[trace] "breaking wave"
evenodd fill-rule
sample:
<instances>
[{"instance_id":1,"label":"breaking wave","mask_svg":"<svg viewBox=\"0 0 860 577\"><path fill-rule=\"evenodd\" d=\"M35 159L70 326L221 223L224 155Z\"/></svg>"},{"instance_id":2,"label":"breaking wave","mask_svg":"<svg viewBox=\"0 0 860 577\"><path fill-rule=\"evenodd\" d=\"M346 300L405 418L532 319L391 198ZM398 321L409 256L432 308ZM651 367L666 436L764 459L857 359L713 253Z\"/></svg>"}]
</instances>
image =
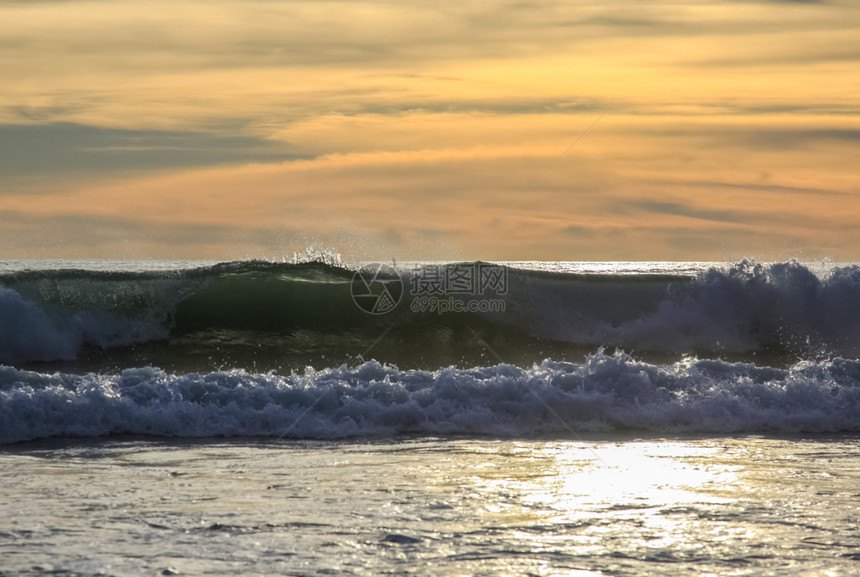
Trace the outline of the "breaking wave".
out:
<instances>
[{"instance_id":1,"label":"breaking wave","mask_svg":"<svg viewBox=\"0 0 860 577\"><path fill-rule=\"evenodd\" d=\"M403 370L376 362L282 375L273 372L257 374L239 370L173 375L156 368L128 369L113 375L45 374L0 366L0 442L6 443L52 437L86 437L125 434L192 437L253 436L276 438L341 438L411 433L489 435L568 435L581 431L650 431L662 433L817 432L860 432L860 361L841 359L798 363L785 369L758 367L753 364L690 358L664 365L644 363L620 352L610 355L598 351L580 364L547 360L527 368L506 364L468 369Z\"/></svg>"},{"instance_id":2,"label":"breaking wave","mask_svg":"<svg viewBox=\"0 0 860 577\"><path fill-rule=\"evenodd\" d=\"M307 356L324 343L326 357L336 363L356 359L384 331L401 344L382 342L376 350L383 360L403 367L462 363L457 353L488 344L503 358L519 364L564 356L568 346L594 350L598 347L706 356L770 354L793 360L860 356L860 267L835 267L821 276L796 261L767 265L746 261L693 274L578 274L505 268L505 284L489 306L463 306L446 311L415 307L423 302L408 289L423 267L403 268L398 272L404 298L386 315L371 315L360 309L351 292L356 271L335 263L312 262L300 263L236 262L188 269L141 272L70 270L24 271L0 274L0 362L18 366L29 363L77 359L86 355L97 368L100 355L116 357L115 351L145 350L148 343L165 343L164 355L247 356L252 347L276 355L276 349L295 359L312 358L316 367L323 357ZM465 305L485 304L486 296L471 295ZM486 263L462 263L444 266L471 266Z\"/></svg>"}]
</instances>

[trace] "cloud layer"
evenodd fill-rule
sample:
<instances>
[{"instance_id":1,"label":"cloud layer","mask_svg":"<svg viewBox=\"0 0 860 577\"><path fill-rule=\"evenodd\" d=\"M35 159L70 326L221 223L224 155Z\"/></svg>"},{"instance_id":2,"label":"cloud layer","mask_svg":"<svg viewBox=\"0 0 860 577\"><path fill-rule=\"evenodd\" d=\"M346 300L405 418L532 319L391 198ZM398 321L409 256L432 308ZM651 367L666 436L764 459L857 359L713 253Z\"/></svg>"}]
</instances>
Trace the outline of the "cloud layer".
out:
<instances>
[{"instance_id":1,"label":"cloud layer","mask_svg":"<svg viewBox=\"0 0 860 577\"><path fill-rule=\"evenodd\" d=\"M406 2L237 0L118 3L70 0L4 3L0 8L0 223L0 258L81 256L201 258L276 257L321 242L355 258L638 259L821 258L857 260L860 183L855 165L860 129L860 50L856 50L860 11L854 2L705 1L673 2ZM604 112L600 123L561 160L562 153Z\"/></svg>"}]
</instances>

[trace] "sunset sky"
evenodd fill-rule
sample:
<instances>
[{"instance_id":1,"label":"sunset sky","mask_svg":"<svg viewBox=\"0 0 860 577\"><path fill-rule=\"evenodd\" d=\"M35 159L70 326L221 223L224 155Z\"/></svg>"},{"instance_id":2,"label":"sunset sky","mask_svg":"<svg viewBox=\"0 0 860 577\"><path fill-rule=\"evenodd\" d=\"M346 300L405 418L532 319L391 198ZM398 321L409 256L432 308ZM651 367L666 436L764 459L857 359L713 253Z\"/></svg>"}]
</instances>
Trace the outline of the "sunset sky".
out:
<instances>
[{"instance_id":1,"label":"sunset sky","mask_svg":"<svg viewBox=\"0 0 860 577\"><path fill-rule=\"evenodd\" d=\"M728 260L740 258L860 260L860 1L531 1L161 1L6 1L0 6L0 258L288 258L308 247L326 248L351 259L618 260Z\"/></svg>"}]
</instances>

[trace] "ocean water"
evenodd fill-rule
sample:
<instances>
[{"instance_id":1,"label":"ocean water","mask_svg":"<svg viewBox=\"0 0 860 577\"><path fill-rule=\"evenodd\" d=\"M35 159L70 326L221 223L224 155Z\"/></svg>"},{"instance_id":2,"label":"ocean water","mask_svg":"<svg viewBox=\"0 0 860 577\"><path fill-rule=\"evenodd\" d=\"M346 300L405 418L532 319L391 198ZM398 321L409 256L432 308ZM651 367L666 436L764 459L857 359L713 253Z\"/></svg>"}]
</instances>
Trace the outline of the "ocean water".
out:
<instances>
[{"instance_id":1,"label":"ocean water","mask_svg":"<svg viewBox=\"0 0 860 577\"><path fill-rule=\"evenodd\" d=\"M0 263L0 465L5 486L0 501L0 575L278 574L563 575L849 575L860 571L860 267L849 263L376 263L348 264L331 256L306 262L205 262L33 261Z\"/></svg>"}]
</instances>

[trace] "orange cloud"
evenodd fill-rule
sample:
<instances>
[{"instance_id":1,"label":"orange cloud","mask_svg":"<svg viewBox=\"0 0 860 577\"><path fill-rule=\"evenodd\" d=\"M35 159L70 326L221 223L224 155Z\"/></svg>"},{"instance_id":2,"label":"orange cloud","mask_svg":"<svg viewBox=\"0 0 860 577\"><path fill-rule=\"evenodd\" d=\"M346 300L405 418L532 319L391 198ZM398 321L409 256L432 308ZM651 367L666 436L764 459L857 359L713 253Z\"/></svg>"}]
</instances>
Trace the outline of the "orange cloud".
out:
<instances>
[{"instance_id":1,"label":"orange cloud","mask_svg":"<svg viewBox=\"0 0 860 577\"><path fill-rule=\"evenodd\" d=\"M789 252L856 260L858 199L856 148L860 135L858 55L851 52L860 16L850 5L806 3L650 3L619 7L594 3L465 3L444 9L411 3L210 2L153 0L134 4L93 2L8 3L0 7L0 74L4 80L0 114L0 149L15 159L0 185L0 210L9 225L0 236L0 252L19 255L106 254L126 250L142 255L270 255L322 241L370 258L625 259L765 257ZM563 160L558 158L602 112L607 115ZM64 242L51 242L61 228ZM47 162L27 162L40 153Z\"/></svg>"}]
</instances>

